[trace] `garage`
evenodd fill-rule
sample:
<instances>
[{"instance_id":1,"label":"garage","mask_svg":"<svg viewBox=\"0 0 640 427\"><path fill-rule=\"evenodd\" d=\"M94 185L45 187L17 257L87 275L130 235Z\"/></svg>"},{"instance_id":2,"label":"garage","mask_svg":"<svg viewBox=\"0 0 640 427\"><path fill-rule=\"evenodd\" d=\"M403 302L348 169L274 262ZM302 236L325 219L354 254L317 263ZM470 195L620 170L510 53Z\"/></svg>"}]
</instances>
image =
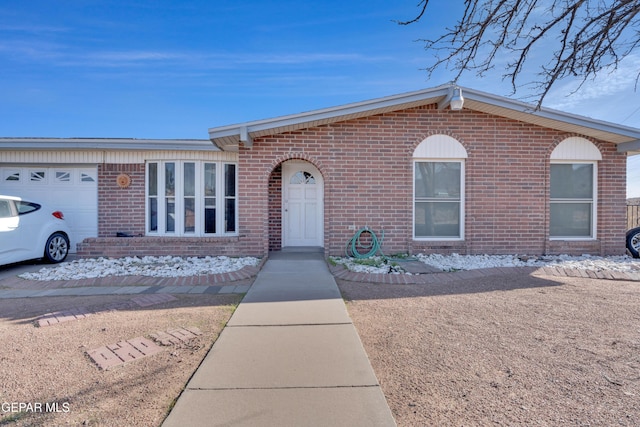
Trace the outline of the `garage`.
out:
<instances>
[{"instance_id":1,"label":"garage","mask_svg":"<svg viewBox=\"0 0 640 427\"><path fill-rule=\"evenodd\" d=\"M76 244L88 237L97 237L97 168L93 166L72 166L58 165L54 167L46 166L2 165L0 169L0 194L15 196L31 201L40 202L64 213L67 222L71 230L71 253L76 253Z\"/></svg>"}]
</instances>

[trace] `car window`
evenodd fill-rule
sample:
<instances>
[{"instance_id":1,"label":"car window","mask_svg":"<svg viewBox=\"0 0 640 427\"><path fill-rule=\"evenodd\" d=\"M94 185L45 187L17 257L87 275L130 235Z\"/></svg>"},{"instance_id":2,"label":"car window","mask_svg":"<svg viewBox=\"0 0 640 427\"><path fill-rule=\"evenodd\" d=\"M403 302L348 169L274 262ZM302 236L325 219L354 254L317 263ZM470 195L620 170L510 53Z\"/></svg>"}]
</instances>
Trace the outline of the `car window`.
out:
<instances>
[{"instance_id":1,"label":"car window","mask_svg":"<svg viewBox=\"0 0 640 427\"><path fill-rule=\"evenodd\" d=\"M0 218L8 218L12 216L11 206L10 205L10 201L8 200L0 200Z\"/></svg>"},{"instance_id":2,"label":"car window","mask_svg":"<svg viewBox=\"0 0 640 427\"><path fill-rule=\"evenodd\" d=\"M17 204L18 214L21 215L29 213L36 211L41 208L41 205L31 202L19 201L15 203Z\"/></svg>"}]
</instances>

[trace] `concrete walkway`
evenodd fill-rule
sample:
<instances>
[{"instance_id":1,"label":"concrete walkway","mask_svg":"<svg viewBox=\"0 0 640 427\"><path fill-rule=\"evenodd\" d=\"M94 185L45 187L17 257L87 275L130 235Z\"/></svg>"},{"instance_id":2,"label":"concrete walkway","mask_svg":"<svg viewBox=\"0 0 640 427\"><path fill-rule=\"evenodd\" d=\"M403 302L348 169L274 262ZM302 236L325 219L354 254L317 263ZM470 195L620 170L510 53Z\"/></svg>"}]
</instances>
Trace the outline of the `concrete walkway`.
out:
<instances>
[{"instance_id":1,"label":"concrete walkway","mask_svg":"<svg viewBox=\"0 0 640 427\"><path fill-rule=\"evenodd\" d=\"M392 426L396 425L355 328L347 312L336 283L320 253L306 252L280 252L270 256L249 291L180 397L163 426L374 426Z\"/></svg>"}]
</instances>

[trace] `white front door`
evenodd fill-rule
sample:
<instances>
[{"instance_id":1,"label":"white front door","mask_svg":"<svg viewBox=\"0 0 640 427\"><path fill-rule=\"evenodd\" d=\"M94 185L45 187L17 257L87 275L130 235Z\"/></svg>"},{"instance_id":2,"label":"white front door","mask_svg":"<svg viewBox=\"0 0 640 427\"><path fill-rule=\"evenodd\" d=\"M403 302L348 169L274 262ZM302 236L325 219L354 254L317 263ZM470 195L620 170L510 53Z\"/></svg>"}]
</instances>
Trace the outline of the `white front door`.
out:
<instances>
[{"instance_id":1,"label":"white front door","mask_svg":"<svg viewBox=\"0 0 640 427\"><path fill-rule=\"evenodd\" d=\"M283 164L283 246L323 246L323 180L319 170L310 163L303 161L288 161Z\"/></svg>"}]
</instances>

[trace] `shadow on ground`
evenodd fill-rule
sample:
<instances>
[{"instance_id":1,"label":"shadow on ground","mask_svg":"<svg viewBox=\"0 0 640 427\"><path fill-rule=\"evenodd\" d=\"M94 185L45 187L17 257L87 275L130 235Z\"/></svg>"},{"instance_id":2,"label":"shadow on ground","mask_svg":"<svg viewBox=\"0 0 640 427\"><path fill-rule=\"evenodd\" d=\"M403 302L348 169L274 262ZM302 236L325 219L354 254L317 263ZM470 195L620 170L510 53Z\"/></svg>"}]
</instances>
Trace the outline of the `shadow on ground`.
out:
<instances>
[{"instance_id":1,"label":"shadow on ground","mask_svg":"<svg viewBox=\"0 0 640 427\"><path fill-rule=\"evenodd\" d=\"M99 312L112 310L125 311L142 311L163 310L186 307L225 306L239 304L243 297L243 294L218 294L214 295L186 294L173 295L177 300L141 307L131 300L137 295L76 296L45 297L8 299L0 300L0 319L21 324L34 323L38 317L50 313L80 308L90 312Z\"/></svg>"},{"instance_id":2,"label":"shadow on ground","mask_svg":"<svg viewBox=\"0 0 640 427\"><path fill-rule=\"evenodd\" d=\"M456 279L455 273L451 273L451 277L442 282L429 284L411 284L407 285L352 282L338 279L337 281L344 298L348 300L360 300L379 299L402 298L467 294L495 292L506 292L523 289L557 287L565 284L559 280L539 277L528 274L515 272L511 275L500 274L469 279Z\"/></svg>"}]
</instances>

